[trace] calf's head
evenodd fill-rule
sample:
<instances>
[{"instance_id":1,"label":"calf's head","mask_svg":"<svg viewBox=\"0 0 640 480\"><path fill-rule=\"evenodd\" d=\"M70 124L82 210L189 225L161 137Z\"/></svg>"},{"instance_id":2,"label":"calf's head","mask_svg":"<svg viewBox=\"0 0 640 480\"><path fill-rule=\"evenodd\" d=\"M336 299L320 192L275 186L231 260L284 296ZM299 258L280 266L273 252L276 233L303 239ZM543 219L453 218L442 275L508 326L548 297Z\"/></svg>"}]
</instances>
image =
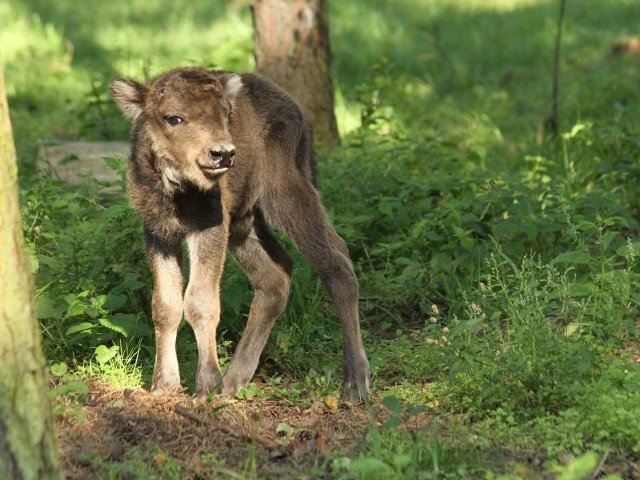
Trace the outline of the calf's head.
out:
<instances>
[{"instance_id":1,"label":"calf's head","mask_svg":"<svg viewBox=\"0 0 640 480\"><path fill-rule=\"evenodd\" d=\"M124 114L135 121L136 142L146 142L156 160L156 167L161 175L164 188L168 191L180 190L189 183L203 190L211 189L218 177L234 165L235 147L229 129L236 95L242 86L241 78L237 74L214 72L201 68L179 68L166 73L145 85L132 80L116 79L111 82L111 94Z\"/></svg>"}]
</instances>

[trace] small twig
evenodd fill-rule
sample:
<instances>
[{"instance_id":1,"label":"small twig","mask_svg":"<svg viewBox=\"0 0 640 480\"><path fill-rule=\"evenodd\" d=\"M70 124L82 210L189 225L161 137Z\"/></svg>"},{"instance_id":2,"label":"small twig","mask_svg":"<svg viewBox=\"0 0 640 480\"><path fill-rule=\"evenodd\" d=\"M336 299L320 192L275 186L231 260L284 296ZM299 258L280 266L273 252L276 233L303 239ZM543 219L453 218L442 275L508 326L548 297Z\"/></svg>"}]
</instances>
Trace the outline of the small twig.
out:
<instances>
[{"instance_id":1,"label":"small twig","mask_svg":"<svg viewBox=\"0 0 640 480\"><path fill-rule=\"evenodd\" d=\"M608 457L609 452L605 452L600 461L597 467L593 473L592 475L592 479L594 480L599 476L606 461Z\"/></svg>"},{"instance_id":2,"label":"small twig","mask_svg":"<svg viewBox=\"0 0 640 480\"><path fill-rule=\"evenodd\" d=\"M204 424L205 425L209 423L209 419L178 404L176 404L174 408L175 413L185 417L198 423Z\"/></svg>"},{"instance_id":3,"label":"small twig","mask_svg":"<svg viewBox=\"0 0 640 480\"><path fill-rule=\"evenodd\" d=\"M260 435L252 436L240 431L238 431L223 423L199 414L177 403L174 408L175 413L191 420L197 423L208 426L234 438L249 442L256 442L261 444L270 448L274 448L274 443L270 440Z\"/></svg>"}]
</instances>

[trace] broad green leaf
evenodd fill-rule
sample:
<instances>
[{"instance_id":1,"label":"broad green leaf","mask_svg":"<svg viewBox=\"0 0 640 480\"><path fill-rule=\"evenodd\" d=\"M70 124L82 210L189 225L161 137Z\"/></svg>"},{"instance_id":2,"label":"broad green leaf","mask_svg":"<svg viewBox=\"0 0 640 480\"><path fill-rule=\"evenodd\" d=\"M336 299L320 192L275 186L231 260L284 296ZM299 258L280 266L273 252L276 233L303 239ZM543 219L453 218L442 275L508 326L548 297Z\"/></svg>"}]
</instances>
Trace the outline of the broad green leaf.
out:
<instances>
[{"instance_id":1,"label":"broad green leaf","mask_svg":"<svg viewBox=\"0 0 640 480\"><path fill-rule=\"evenodd\" d=\"M396 397L394 396L387 396L383 398L382 402L385 407L394 413L400 413L402 410L402 404L400 400Z\"/></svg>"},{"instance_id":2,"label":"broad green leaf","mask_svg":"<svg viewBox=\"0 0 640 480\"><path fill-rule=\"evenodd\" d=\"M393 217L394 216L393 207L392 203L387 199L383 199L379 204L378 206L378 210L385 215L389 217Z\"/></svg>"},{"instance_id":3,"label":"broad green leaf","mask_svg":"<svg viewBox=\"0 0 640 480\"><path fill-rule=\"evenodd\" d=\"M383 429L389 430L397 427L402 424L402 419L398 416L394 416L384 422L383 427Z\"/></svg>"},{"instance_id":4,"label":"broad green leaf","mask_svg":"<svg viewBox=\"0 0 640 480\"><path fill-rule=\"evenodd\" d=\"M623 246L617 249L616 252L617 254L626 258L627 257L634 256L640 254L640 242L635 242Z\"/></svg>"},{"instance_id":5,"label":"broad green leaf","mask_svg":"<svg viewBox=\"0 0 640 480\"><path fill-rule=\"evenodd\" d=\"M588 252L582 251L574 251L572 252L565 252L560 254L551 261L551 265L552 264L564 263L572 265L583 265L588 264L591 258Z\"/></svg>"},{"instance_id":6,"label":"broad green leaf","mask_svg":"<svg viewBox=\"0 0 640 480\"><path fill-rule=\"evenodd\" d=\"M140 281L137 277L129 276L125 279L124 286L125 286L127 290L136 290L141 288L145 286L145 282Z\"/></svg>"},{"instance_id":7,"label":"broad green leaf","mask_svg":"<svg viewBox=\"0 0 640 480\"><path fill-rule=\"evenodd\" d=\"M105 345L99 345L95 350L95 357L97 362L102 366L109 362L113 358L116 356L119 348L116 344L110 347L106 347Z\"/></svg>"},{"instance_id":8,"label":"broad green leaf","mask_svg":"<svg viewBox=\"0 0 640 480\"><path fill-rule=\"evenodd\" d=\"M39 319L60 319L63 315L64 309L64 305L58 302L53 299L46 296L41 296L36 298L35 302L37 317Z\"/></svg>"},{"instance_id":9,"label":"broad green leaf","mask_svg":"<svg viewBox=\"0 0 640 480\"><path fill-rule=\"evenodd\" d=\"M103 308L110 311L115 311L121 308L126 304L127 300L127 296L123 294L108 294L103 304Z\"/></svg>"},{"instance_id":10,"label":"broad green leaf","mask_svg":"<svg viewBox=\"0 0 640 480\"><path fill-rule=\"evenodd\" d=\"M582 282L576 283L571 285L569 292L572 297L585 297L591 295L596 292L597 288L595 284L591 282Z\"/></svg>"},{"instance_id":11,"label":"broad green leaf","mask_svg":"<svg viewBox=\"0 0 640 480\"><path fill-rule=\"evenodd\" d=\"M572 322L567 325L564 332L567 337L577 332L579 332L584 323L574 322Z\"/></svg>"},{"instance_id":12,"label":"broad green leaf","mask_svg":"<svg viewBox=\"0 0 640 480\"><path fill-rule=\"evenodd\" d=\"M407 266L416 264L416 262L415 261L405 257L398 257L394 259L394 263L395 263L399 265L403 265Z\"/></svg>"},{"instance_id":13,"label":"broad green leaf","mask_svg":"<svg viewBox=\"0 0 640 480\"><path fill-rule=\"evenodd\" d=\"M69 336L80 332L86 332L92 329L95 325L95 324L88 322L84 322L70 326L65 333L65 335Z\"/></svg>"},{"instance_id":14,"label":"broad green leaf","mask_svg":"<svg viewBox=\"0 0 640 480\"><path fill-rule=\"evenodd\" d=\"M78 394L85 395L89 393L89 388L85 382L77 380L74 380L67 383L61 384L49 391L49 395L53 398L64 395L71 394Z\"/></svg>"},{"instance_id":15,"label":"broad green leaf","mask_svg":"<svg viewBox=\"0 0 640 480\"><path fill-rule=\"evenodd\" d=\"M127 338L135 328L137 316L133 314L116 314L108 318L101 318L99 321L100 324L105 327L115 331L121 334Z\"/></svg>"},{"instance_id":16,"label":"broad green leaf","mask_svg":"<svg viewBox=\"0 0 640 480\"><path fill-rule=\"evenodd\" d=\"M74 300L69 306L65 314L65 318L69 318L81 315L85 313L88 306L80 301Z\"/></svg>"},{"instance_id":17,"label":"broad green leaf","mask_svg":"<svg viewBox=\"0 0 640 480\"><path fill-rule=\"evenodd\" d=\"M605 232L602 237L601 242L603 248L606 249L608 248L612 240L619 236L619 232L613 231L609 231L611 232Z\"/></svg>"},{"instance_id":18,"label":"broad green leaf","mask_svg":"<svg viewBox=\"0 0 640 480\"><path fill-rule=\"evenodd\" d=\"M64 375L68 370L68 366L63 362L59 362L59 363L52 364L50 367L50 371L52 375L56 377L60 377Z\"/></svg>"},{"instance_id":19,"label":"broad green leaf","mask_svg":"<svg viewBox=\"0 0 640 480\"><path fill-rule=\"evenodd\" d=\"M582 478L591 474L595 468L598 462L598 455L593 452L589 452L571 461L565 466L557 469L562 472L556 478L559 480L572 480Z\"/></svg>"},{"instance_id":20,"label":"broad green leaf","mask_svg":"<svg viewBox=\"0 0 640 480\"><path fill-rule=\"evenodd\" d=\"M373 457L364 456L352 462L350 467L353 472L360 474L358 478L390 478L391 471L391 467L385 463L380 459Z\"/></svg>"}]
</instances>

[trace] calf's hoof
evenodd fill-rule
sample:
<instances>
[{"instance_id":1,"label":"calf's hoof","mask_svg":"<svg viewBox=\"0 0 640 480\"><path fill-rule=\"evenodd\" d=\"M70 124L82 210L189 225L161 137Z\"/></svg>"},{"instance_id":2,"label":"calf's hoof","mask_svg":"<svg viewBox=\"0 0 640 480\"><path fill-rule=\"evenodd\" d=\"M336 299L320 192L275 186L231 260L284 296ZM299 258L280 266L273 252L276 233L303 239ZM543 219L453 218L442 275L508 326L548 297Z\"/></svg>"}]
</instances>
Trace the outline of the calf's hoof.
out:
<instances>
[{"instance_id":1,"label":"calf's hoof","mask_svg":"<svg viewBox=\"0 0 640 480\"><path fill-rule=\"evenodd\" d=\"M356 404L366 403L369 398L369 364L365 357L355 362L343 365L344 369L343 378L342 401L347 403Z\"/></svg>"},{"instance_id":2,"label":"calf's hoof","mask_svg":"<svg viewBox=\"0 0 640 480\"><path fill-rule=\"evenodd\" d=\"M359 404L366 403L369 398L369 392L368 379L365 383L363 379L362 381L356 381L344 382L342 391L341 400L346 403L355 404Z\"/></svg>"},{"instance_id":3,"label":"calf's hoof","mask_svg":"<svg viewBox=\"0 0 640 480\"><path fill-rule=\"evenodd\" d=\"M202 397L207 396L213 392L218 392L222 385L222 377L218 372L217 374L201 375L197 376L196 388L197 396Z\"/></svg>"},{"instance_id":4,"label":"calf's hoof","mask_svg":"<svg viewBox=\"0 0 640 480\"><path fill-rule=\"evenodd\" d=\"M154 381L151 387L150 392L153 394L161 394L175 392L179 392L183 391L183 387L181 386L180 382L175 383L175 382L168 383L162 382L158 382Z\"/></svg>"},{"instance_id":5,"label":"calf's hoof","mask_svg":"<svg viewBox=\"0 0 640 480\"><path fill-rule=\"evenodd\" d=\"M233 397L243 388L248 384L250 380L244 381L238 376L232 374L228 374L224 376L221 394L226 396Z\"/></svg>"}]
</instances>

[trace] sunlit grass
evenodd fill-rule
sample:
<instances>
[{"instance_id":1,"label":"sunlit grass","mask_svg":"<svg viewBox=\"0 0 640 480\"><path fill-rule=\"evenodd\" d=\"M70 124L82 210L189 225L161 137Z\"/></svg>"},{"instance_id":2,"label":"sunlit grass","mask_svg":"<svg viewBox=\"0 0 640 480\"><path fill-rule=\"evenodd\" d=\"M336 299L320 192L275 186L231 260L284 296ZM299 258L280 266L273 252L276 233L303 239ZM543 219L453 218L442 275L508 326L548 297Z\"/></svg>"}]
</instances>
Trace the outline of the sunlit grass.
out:
<instances>
[{"instance_id":1,"label":"sunlit grass","mask_svg":"<svg viewBox=\"0 0 640 480\"><path fill-rule=\"evenodd\" d=\"M360 125L360 105L356 88L367 82L375 65L384 60L388 62L399 86L388 90L382 100L394 104L397 121L434 126L450 131L475 132L467 141L483 142L489 135L498 150L517 148L533 142L550 107L552 49L557 17L557 3L546 0L458 0L377 2L337 2L331 4L331 29L335 71L336 111L341 133L346 134ZM71 139L97 135L84 129L79 113L91 108L89 104L108 100L105 86L113 75L147 78L176 65L206 65L249 72L253 67L251 18L246 3L135 1L120 5L91 0L79 8L73 2L11 1L0 4L0 49L5 64L8 93L14 119L20 163L30 162L38 139ZM584 97L582 78L591 84L588 91L611 90L623 104L635 87L632 77L638 66L631 62L613 62L607 57L610 44L618 35L635 33L626 20L634 0L620 0L613 9L603 5L569 4L565 21L561 110L565 127L610 107L607 95ZM124 119L116 130L120 136L127 130ZM618 71L613 88L610 71ZM98 86L101 98L92 91Z\"/></svg>"},{"instance_id":2,"label":"sunlit grass","mask_svg":"<svg viewBox=\"0 0 640 480\"><path fill-rule=\"evenodd\" d=\"M140 388L144 385L143 372L140 356L140 347L128 347L121 344L116 348L112 347L115 351L113 356L107 360L103 360L97 355L79 365L76 369L76 373L81 376L87 375L97 380L103 381L116 388Z\"/></svg>"}]
</instances>

